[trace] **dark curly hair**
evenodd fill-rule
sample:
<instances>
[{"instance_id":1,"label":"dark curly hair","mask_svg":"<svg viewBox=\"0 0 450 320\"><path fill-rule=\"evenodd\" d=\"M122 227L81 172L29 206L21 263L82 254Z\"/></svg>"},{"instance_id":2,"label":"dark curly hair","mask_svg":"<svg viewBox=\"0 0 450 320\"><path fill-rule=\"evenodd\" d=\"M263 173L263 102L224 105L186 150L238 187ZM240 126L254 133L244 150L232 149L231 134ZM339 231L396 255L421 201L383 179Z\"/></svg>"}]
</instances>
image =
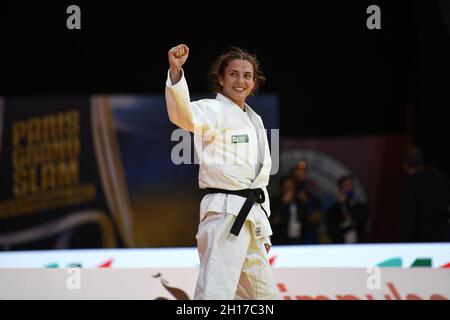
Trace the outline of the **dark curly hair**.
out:
<instances>
[{"instance_id":1,"label":"dark curly hair","mask_svg":"<svg viewBox=\"0 0 450 320\"><path fill-rule=\"evenodd\" d=\"M231 47L216 58L212 64L207 76L210 89L213 93L218 93L222 91L222 87L219 81L220 77L224 78L224 73L225 69L231 61L239 59L240 60L245 60L249 62L253 65L254 75L253 74L255 85L251 93L252 95L256 93L264 82L265 81L265 77L260 69L260 63L257 58L255 54L252 54L243 49L236 47Z\"/></svg>"}]
</instances>

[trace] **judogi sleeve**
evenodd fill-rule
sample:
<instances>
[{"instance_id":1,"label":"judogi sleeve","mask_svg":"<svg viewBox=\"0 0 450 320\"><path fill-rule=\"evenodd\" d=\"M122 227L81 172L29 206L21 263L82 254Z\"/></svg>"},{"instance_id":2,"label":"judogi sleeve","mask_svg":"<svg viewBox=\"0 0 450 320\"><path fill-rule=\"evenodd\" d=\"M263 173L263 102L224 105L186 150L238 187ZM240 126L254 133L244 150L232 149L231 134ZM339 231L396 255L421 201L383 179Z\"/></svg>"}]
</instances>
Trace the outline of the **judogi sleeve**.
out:
<instances>
[{"instance_id":1,"label":"judogi sleeve","mask_svg":"<svg viewBox=\"0 0 450 320\"><path fill-rule=\"evenodd\" d=\"M216 130L218 118L217 108L214 108L213 103L207 100L191 101L187 82L184 76L184 71L182 70L182 76L179 82L175 84L172 84L169 74L167 78L165 91L168 115L171 122L179 127L191 132L204 132L208 131L212 136Z\"/></svg>"}]
</instances>

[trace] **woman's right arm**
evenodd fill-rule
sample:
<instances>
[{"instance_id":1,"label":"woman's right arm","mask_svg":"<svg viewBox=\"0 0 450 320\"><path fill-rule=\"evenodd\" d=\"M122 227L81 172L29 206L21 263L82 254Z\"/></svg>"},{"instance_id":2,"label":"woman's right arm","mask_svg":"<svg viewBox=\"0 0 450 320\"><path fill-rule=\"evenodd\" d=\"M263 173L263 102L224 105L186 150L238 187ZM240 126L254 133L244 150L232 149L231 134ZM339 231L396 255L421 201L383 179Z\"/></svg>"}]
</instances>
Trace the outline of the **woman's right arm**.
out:
<instances>
[{"instance_id":1,"label":"woman's right arm","mask_svg":"<svg viewBox=\"0 0 450 320\"><path fill-rule=\"evenodd\" d=\"M168 54L170 69L169 73L171 82L174 85L179 82L182 76L182 67L186 61L188 57L189 53L189 49L185 44L181 44L175 47L174 47L169 50Z\"/></svg>"},{"instance_id":2,"label":"woman's right arm","mask_svg":"<svg viewBox=\"0 0 450 320\"><path fill-rule=\"evenodd\" d=\"M182 44L170 49L168 53L170 67L168 77L166 84L166 100L169 119L176 125L190 132L199 131L203 132L213 129L216 118L216 115L213 109L205 103L197 102L191 102L187 83L183 73L182 66L186 61L189 53L189 49L186 45Z\"/></svg>"}]
</instances>

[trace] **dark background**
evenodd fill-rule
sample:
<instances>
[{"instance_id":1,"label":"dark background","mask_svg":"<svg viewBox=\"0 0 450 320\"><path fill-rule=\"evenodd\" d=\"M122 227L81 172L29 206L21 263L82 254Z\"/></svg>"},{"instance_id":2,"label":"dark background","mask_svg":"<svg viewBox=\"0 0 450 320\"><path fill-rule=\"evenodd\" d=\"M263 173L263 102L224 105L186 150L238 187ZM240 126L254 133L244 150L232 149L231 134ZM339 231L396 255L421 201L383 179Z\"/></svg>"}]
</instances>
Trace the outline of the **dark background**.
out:
<instances>
[{"instance_id":1,"label":"dark background","mask_svg":"<svg viewBox=\"0 0 450 320\"><path fill-rule=\"evenodd\" d=\"M116 93L162 93L167 70L167 50L179 43L186 43L191 49L185 68L192 92L203 92L207 89L205 74L214 57L229 46L240 46L258 54L268 80L261 91L279 94L280 99L280 127L282 136L309 137L402 133L409 132L424 151L426 162L437 166L450 176L450 129L449 123L450 89L450 6L448 1L356 1L266 2L256 1L236 2L166 2L157 1L135 2L102 2L88 3L75 1L58 3L24 2L5 2L1 3L0 88L2 95ZM75 3L81 7L81 30L67 30L66 25L66 7ZM366 26L367 6L375 4L381 7L381 30L369 30Z\"/></svg>"}]
</instances>

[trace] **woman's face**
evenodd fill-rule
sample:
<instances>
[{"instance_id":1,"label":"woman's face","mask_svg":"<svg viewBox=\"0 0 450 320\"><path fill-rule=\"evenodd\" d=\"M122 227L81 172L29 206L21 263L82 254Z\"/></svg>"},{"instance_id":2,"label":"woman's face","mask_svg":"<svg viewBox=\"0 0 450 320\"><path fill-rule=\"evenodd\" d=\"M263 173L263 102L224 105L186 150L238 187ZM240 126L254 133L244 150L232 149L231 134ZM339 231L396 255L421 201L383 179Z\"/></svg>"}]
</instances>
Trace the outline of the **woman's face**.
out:
<instances>
[{"instance_id":1,"label":"woman's face","mask_svg":"<svg viewBox=\"0 0 450 320\"><path fill-rule=\"evenodd\" d=\"M250 62L246 60L237 59L231 61L227 66L224 71L224 76L219 79L219 81L222 87L222 94L234 102L243 109L245 102L246 98L251 94L254 87L255 87L253 66Z\"/></svg>"}]
</instances>

